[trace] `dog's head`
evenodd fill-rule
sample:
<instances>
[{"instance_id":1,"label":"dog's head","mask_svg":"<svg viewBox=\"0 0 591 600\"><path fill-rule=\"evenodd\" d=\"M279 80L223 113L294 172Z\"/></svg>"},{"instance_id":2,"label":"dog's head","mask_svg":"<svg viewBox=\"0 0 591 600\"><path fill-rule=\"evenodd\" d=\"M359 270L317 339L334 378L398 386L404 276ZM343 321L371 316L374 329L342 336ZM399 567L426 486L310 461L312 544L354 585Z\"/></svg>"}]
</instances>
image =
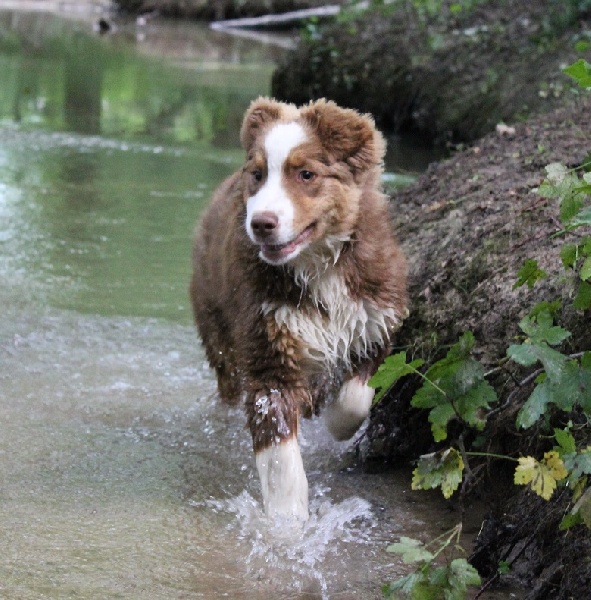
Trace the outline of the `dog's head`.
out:
<instances>
[{"instance_id":1,"label":"dog's head","mask_svg":"<svg viewBox=\"0 0 591 600\"><path fill-rule=\"evenodd\" d=\"M360 199L365 186L377 186L386 145L371 118L324 100L319 100L301 108L260 97L251 105L245 116L241 131L241 141L248 155L242 174L246 216L246 230L251 241L259 246L261 259L272 265L288 264L299 256L330 253L353 234L359 213Z\"/></svg>"}]
</instances>

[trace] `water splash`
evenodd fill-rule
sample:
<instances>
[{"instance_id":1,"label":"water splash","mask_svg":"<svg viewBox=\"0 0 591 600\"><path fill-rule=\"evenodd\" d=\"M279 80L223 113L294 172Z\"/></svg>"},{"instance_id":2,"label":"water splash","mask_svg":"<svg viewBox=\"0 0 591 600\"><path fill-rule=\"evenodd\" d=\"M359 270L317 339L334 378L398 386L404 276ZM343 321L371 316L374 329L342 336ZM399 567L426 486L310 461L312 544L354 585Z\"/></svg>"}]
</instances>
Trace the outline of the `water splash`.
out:
<instances>
[{"instance_id":1,"label":"water splash","mask_svg":"<svg viewBox=\"0 0 591 600\"><path fill-rule=\"evenodd\" d=\"M224 500L210 500L204 503L208 508L233 514L235 518L227 525L227 530L235 535L237 540L248 548L245 560L246 576L252 580L269 580L280 586L284 594L287 588L295 592L315 593L323 600L328 600L331 586L342 572L347 569L346 548L349 544L359 545L369 543L371 530L375 524L370 502L358 497L352 497L336 502L327 497L330 488L317 487L312 491L309 509L311 517L304 525L284 517L276 517L271 520L265 516L261 504L246 491L235 497Z\"/></svg>"}]
</instances>

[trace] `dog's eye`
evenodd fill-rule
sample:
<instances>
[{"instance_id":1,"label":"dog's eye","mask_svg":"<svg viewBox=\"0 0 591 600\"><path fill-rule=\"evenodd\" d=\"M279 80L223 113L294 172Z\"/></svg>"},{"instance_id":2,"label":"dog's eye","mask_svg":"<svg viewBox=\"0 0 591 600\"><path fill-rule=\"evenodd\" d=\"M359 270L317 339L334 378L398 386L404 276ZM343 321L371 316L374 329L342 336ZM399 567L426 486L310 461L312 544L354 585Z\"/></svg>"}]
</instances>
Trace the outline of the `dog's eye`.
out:
<instances>
[{"instance_id":1,"label":"dog's eye","mask_svg":"<svg viewBox=\"0 0 591 600\"><path fill-rule=\"evenodd\" d=\"M303 170L298 173L298 179L301 181L305 182L309 182L313 181L316 177L316 175L314 172L307 170Z\"/></svg>"},{"instance_id":2,"label":"dog's eye","mask_svg":"<svg viewBox=\"0 0 591 600\"><path fill-rule=\"evenodd\" d=\"M252 176L255 182L259 182L262 180L263 176L263 174L261 170L259 169L255 169L257 170L252 171Z\"/></svg>"}]
</instances>

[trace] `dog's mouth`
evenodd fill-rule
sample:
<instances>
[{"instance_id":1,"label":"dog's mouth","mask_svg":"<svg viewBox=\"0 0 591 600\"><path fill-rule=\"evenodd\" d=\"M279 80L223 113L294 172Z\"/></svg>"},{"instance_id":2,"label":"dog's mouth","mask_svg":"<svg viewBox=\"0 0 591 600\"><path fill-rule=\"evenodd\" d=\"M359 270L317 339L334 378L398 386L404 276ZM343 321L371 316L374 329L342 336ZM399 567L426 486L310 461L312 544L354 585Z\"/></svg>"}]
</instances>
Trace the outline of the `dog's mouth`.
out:
<instances>
[{"instance_id":1,"label":"dog's mouth","mask_svg":"<svg viewBox=\"0 0 591 600\"><path fill-rule=\"evenodd\" d=\"M285 262L290 258L304 246L311 236L317 223L312 223L293 239L285 244L261 244L261 254L263 259L270 263L281 264Z\"/></svg>"}]
</instances>

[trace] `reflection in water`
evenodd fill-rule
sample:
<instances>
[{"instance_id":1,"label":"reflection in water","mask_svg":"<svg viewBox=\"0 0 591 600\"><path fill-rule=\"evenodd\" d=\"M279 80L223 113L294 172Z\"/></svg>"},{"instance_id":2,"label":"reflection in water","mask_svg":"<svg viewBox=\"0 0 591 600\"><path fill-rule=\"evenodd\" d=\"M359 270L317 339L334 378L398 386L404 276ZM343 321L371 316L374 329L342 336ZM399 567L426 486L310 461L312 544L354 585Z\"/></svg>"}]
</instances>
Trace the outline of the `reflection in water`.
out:
<instances>
[{"instance_id":1,"label":"reflection in water","mask_svg":"<svg viewBox=\"0 0 591 600\"><path fill-rule=\"evenodd\" d=\"M241 411L218 406L213 381L191 325L187 299L191 230L212 188L242 160L236 137L243 111L253 97L267 91L272 63L265 49L232 41L222 50L198 28L191 30L203 53L182 58L187 70L137 56L124 38L95 40L56 18L0 12L0 307L0 482L0 597L37 600L44 597L173 599L379 598L381 584L406 567L392 562L384 547L401 534L428 538L448 518L438 497L408 492L409 475L366 474L352 468L351 446L330 441L320 420L305 423L301 445L310 480L312 520L287 541L265 523L259 503L259 486ZM224 68L210 68L228 54L231 58ZM178 49L178 36L168 41Z\"/></svg>"},{"instance_id":2,"label":"reflection in water","mask_svg":"<svg viewBox=\"0 0 591 600\"><path fill-rule=\"evenodd\" d=\"M205 27L182 28L172 23L147 35L140 47L158 49L163 56L170 50L179 53L179 45L191 35L192 46L184 46L185 53L194 53L191 70L172 67L161 60L141 58L135 51L135 41L124 31L107 39L97 39L84 33L82 27L47 15L0 11L0 57L2 84L0 91L0 119L56 130L65 129L85 134L100 133L107 136L148 137L152 143L229 142L235 148L238 141L236 126L250 100L258 94L267 93L275 54L261 47L228 38L229 43L221 44L219 35L210 34Z\"/></svg>"},{"instance_id":3,"label":"reflection in water","mask_svg":"<svg viewBox=\"0 0 591 600\"><path fill-rule=\"evenodd\" d=\"M86 134L96 134L101 132L101 98L104 64L99 54L85 41L86 37L75 37L69 49L65 63L64 108L65 124L68 129Z\"/></svg>"}]
</instances>

